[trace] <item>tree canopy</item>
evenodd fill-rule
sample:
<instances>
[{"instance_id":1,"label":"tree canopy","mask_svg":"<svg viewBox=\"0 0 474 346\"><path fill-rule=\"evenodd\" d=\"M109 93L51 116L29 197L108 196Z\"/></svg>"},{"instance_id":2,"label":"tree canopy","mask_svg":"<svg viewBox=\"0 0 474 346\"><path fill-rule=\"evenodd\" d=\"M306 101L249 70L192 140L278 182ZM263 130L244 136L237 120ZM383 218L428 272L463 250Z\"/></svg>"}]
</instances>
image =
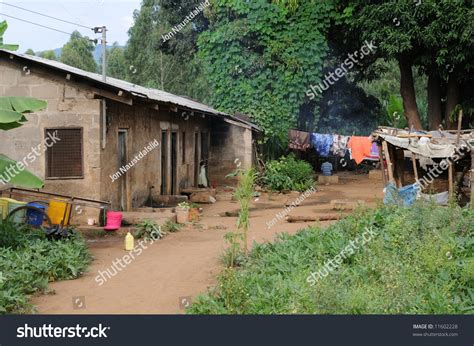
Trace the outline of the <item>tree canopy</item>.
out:
<instances>
[{"instance_id":1,"label":"tree canopy","mask_svg":"<svg viewBox=\"0 0 474 346\"><path fill-rule=\"evenodd\" d=\"M75 67L91 72L97 72L98 68L96 63L94 59L93 52L95 48L94 44L90 40L87 36L82 36L78 31L74 31L71 36L70 40L63 46L61 53L60 61L71 66Z\"/></svg>"}]
</instances>

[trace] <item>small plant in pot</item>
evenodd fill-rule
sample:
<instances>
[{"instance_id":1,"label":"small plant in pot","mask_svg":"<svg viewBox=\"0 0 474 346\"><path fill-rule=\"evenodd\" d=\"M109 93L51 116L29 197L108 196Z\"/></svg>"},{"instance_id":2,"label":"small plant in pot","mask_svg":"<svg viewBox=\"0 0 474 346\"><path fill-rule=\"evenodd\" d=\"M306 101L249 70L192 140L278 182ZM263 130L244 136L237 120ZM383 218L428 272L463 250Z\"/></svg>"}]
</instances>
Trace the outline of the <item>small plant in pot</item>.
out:
<instances>
[{"instance_id":1,"label":"small plant in pot","mask_svg":"<svg viewBox=\"0 0 474 346\"><path fill-rule=\"evenodd\" d=\"M176 211L177 217L177 223L180 224L185 223L189 221L190 208L190 204L188 202L184 201L177 205Z\"/></svg>"}]
</instances>

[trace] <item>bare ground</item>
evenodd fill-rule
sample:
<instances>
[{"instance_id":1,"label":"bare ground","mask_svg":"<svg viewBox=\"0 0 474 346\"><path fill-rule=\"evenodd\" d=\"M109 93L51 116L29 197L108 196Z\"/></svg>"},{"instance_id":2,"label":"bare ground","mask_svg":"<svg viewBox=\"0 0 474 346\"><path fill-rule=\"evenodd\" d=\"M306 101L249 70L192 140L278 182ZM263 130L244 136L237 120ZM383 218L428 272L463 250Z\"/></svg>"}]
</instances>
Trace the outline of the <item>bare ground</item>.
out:
<instances>
[{"instance_id":1,"label":"bare ground","mask_svg":"<svg viewBox=\"0 0 474 346\"><path fill-rule=\"evenodd\" d=\"M220 192L217 204L204 206L204 212L197 225L187 227L180 232L171 234L149 246L127 266L100 287L95 279L99 271L104 271L112 266L112 261L127 254L123 247L123 236L110 236L89 240L89 247L94 259L87 273L77 279L50 283L51 294L32 297L32 303L37 306L38 313L47 314L175 314L184 312L183 305L197 295L204 292L216 282L216 277L222 268L219 259L225 249L224 234L235 229L236 217L221 217L222 212L238 210L238 204L231 200L231 192ZM331 209L330 200L345 199L352 201L364 200L368 206L374 206L382 197L383 182L364 175L341 174L340 184L318 186L317 191L291 212L291 215L314 216L339 213ZM249 245L254 241L261 242L273 240L276 234L283 232L293 233L314 223L288 223L282 220L268 230L266 222L271 222L277 212L283 211L285 202L294 200L299 195L289 194L272 194L264 193L253 203L250 222L251 226L248 237ZM84 303L78 306L72 302L78 296ZM322 221L322 225L330 223Z\"/></svg>"}]
</instances>

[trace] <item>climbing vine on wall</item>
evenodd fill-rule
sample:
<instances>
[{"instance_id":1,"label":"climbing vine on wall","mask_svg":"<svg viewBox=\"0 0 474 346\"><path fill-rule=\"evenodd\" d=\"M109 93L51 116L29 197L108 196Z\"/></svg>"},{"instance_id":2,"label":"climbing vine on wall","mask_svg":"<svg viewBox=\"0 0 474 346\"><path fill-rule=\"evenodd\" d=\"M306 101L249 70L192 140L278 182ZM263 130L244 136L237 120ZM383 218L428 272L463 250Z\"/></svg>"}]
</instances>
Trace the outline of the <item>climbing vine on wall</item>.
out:
<instances>
[{"instance_id":1,"label":"climbing vine on wall","mask_svg":"<svg viewBox=\"0 0 474 346\"><path fill-rule=\"evenodd\" d=\"M267 138L274 137L284 139L288 129L295 126L302 106L309 101L304 93L311 84L318 83L321 79L323 63L327 50L325 35L328 29L333 8L329 1L307 1L295 7L263 0L244 1L240 0L215 0L209 15L210 29L199 36L199 56L206 61L208 77L213 86L213 106L230 113L240 112L250 115L253 121L264 129Z\"/></svg>"}]
</instances>

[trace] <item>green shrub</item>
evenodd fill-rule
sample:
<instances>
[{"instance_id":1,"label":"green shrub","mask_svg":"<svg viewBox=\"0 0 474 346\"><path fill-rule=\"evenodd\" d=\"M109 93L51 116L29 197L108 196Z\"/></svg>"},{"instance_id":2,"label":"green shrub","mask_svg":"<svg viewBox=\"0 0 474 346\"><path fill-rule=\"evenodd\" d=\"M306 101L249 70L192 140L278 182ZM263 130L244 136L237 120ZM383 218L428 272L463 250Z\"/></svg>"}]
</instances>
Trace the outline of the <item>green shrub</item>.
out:
<instances>
[{"instance_id":1,"label":"green shrub","mask_svg":"<svg viewBox=\"0 0 474 346\"><path fill-rule=\"evenodd\" d=\"M85 243L81 236L76 234L67 239L59 240L48 240L41 231L30 229L26 226L15 225L11 223L0 223L0 314L9 313L31 313L32 308L28 300L28 295L40 291L46 290L48 282L76 278L86 269L90 261L90 256ZM11 233L16 229L16 235Z\"/></svg>"},{"instance_id":2,"label":"green shrub","mask_svg":"<svg viewBox=\"0 0 474 346\"><path fill-rule=\"evenodd\" d=\"M166 233L155 221L148 219L142 219L135 227L134 237L138 239L142 238L145 240L149 240L151 239L156 240L164 237Z\"/></svg>"},{"instance_id":3,"label":"green shrub","mask_svg":"<svg viewBox=\"0 0 474 346\"><path fill-rule=\"evenodd\" d=\"M275 242L255 245L241 268L227 268L221 275L217 286L208 293L197 298L188 312L196 314L414 314L474 314L474 211L457 207L447 208L420 204L410 208L382 207L375 210L361 210L323 230L316 227L303 230L294 235L281 235ZM310 273L320 270L327 261L334 258L348 243L364 233L366 226L376 230L378 235L345 259L338 268L312 286L307 280Z\"/></svg>"},{"instance_id":4,"label":"green shrub","mask_svg":"<svg viewBox=\"0 0 474 346\"><path fill-rule=\"evenodd\" d=\"M310 188L314 185L314 172L310 164L304 161L295 159L294 155L290 155L286 157L284 156L277 160L268 161L265 166L265 172L262 178L262 183L268 188L275 191L291 190L296 191L304 191Z\"/></svg>"}]
</instances>

